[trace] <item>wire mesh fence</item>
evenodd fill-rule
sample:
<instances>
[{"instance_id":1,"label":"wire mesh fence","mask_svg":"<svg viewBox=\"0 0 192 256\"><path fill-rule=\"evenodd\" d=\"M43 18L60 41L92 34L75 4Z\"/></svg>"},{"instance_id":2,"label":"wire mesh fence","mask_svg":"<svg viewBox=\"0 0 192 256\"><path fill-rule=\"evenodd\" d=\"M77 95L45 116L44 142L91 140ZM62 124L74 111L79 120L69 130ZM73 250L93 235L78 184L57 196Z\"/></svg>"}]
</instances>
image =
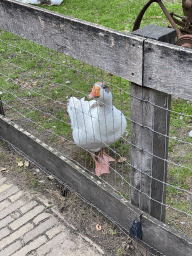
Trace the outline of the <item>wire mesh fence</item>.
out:
<instances>
[{"instance_id":1,"label":"wire mesh fence","mask_svg":"<svg viewBox=\"0 0 192 256\"><path fill-rule=\"evenodd\" d=\"M80 99L88 95L96 81L104 81L111 89L113 96L113 105L123 113L127 122L126 130L120 139L106 148L106 152L116 160L109 165L110 174L101 175L99 179L110 186L117 192L124 196L126 200L130 200L131 187L130 176L131 163L130 160L130 146L132 145L130 131L130 104L131 98L129 82L125 80L63 55L4 31L1 31L1 85L2 99L5 115L29 132L37 137L50 146L55 148L64 155L85 169L91 174L95 175L95 166L89 150L82 147L78 147L74 142L70 122L70 118L67 112L67 103L70 97L74 96ZM188 135L192 127L191 125L192 115L191 115L192 106L191 102L174 97L171 103L171 110L166 112L170 115L170 131L165 137L169 142L169 155L168 160L162 159L168 166L168 172L167 181L161 181L166 184L166 222L185 233L191 236L191 203L192 197L191 184L192 180L191 155L191 137ZM147 102L148 106L155 105L151 102ZM144 174L143 170L139 170L140 174ZM147 174L151 180L151 174ZM151 132L155 132L154 127Z\"/></svg>"},{"instance_id":2,"label":"wire mesh fence","mask_svg":"<svg viewBox=\"0 0 192 256\"><path fill-rule=\"evenodd\" d=\"M127 98L129 98L129 83L126 81L107 73L58 53L52 51L33 43L25 41L20 38L6 32L2 32L2 43L3 48L2 55L2 69L1 73L3 98L2 96L5 114L29 132L33 134L49 145L54 147L72 160L79 164L91 173L95 173L92 159L86 151L81 148L76 146L73 139L70 122L71 122L67 112L67 102L71 96L75 96L79 98L87 97L96 81L105 81L112 89L114 105L126 114L127 122L129 122L129 103L127 106ZM127 185L129 175L127 174L126 180L123 174L129 167L125 160L129 158L128 153L129 144L125 143L130 135L129 129L125 132L125 137L108 148L108 150L117 160L114 165L110 166L112 176L107 175L103 178L108 184L111 179L111 185L123 193L129 195L123 191L122 178ZM125 186L126 191L129 186ZM123 155L124 159L119 158Z\"/></svg>"},{"instance_id":3,"label":"wire mesh fence","mask_svg":"<svg viewBox=\"0 0 192 256\"><path fill-rule=\"evenodd\" d=\"M27 131L77 164L96 179L110 187L128 201L132 202L136 192L138 199L138 207L143 210L143 203L146 199L150 202L156 202L161 205L161 211L165 211L165 223L191 237L192 233L192 166L191 157L192 141L191 136L192 124L192 103L188 100L177 98L177 95L166 95L163 106L158 105L150 100L145 91L141 87L141 93L138 97L131 91L131 84L127 80L104 71L87 64L29 41L5 31L0 30L0 54L1 58L0 67L0 88L4 114L10 119ZM164 141L164 155L160 156L151 149L135 145L132 135L133 129L140 134L140 140L144 142L147 131L149 137L153 139L152 145L157 137L162 137ZM112 107L110 102L90 100L88 96L92 90L94 85L102 84L101 92L109 87L112 94ZM162 109L165 122L165 130L163 134L155 127L154 113ZM134 101L138 101L141 106L140 110L133 113L137 115L142 115L145 110L150 117L148 124L143 116L140 122L135 122L131 107ZM98 124L98 134L92 139L100 142L97 151L89 145L87 137L95 131L92 125L94 119ZM158 199L153 198L152 191L156 181L162 185L162 193ZM162 170L161 176L153 177L154 160L161 162ZM138 166L132 166L131 152L133 148L141 153L137 160ZM110 162L106 164L98 150L104 146L107 158L112 157ZM99 161L102 169L109 168L109 173L98 175L95 171ZM144 167L142 156L152 157ZM110 119L107 119L105 114L110 106L110 113L116 113L110 115ZM73 119L69 113L70 99L73 110ZM77 125L77 139L75 144L75 130L70 127ZM119 133L113 131L118 123ZM144 186L143 180L147 180L148 188ZM112 144L108 136L112 131ZM85 138L79 134L84 129ZM151 215L151 206L146 211ZM87 117L90 117L91 125L87 122ZM159 255L157 251L149 255ZM133 182L133 169L135 177ZM97 114L93 116L95 109ZM118 117L114 118L117 113Z\"/></svg>"}]
</instances>

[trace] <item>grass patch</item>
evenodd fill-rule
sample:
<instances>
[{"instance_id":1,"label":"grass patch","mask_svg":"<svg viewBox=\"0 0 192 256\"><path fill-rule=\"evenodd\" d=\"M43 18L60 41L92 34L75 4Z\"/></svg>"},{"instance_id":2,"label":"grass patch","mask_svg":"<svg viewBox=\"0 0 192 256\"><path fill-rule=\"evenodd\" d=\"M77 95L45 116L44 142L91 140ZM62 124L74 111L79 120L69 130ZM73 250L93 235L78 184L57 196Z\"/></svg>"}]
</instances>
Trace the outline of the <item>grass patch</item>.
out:
<instances>
[{"instance_id":1,"label":"grass patch","mask_svg":"<svg viewBox=\"0 0 192 256\"><path fill-rule=\"evenodd\" d=\"M130 144L125 142L130 140L130 133L129 110L130 106L129 87L129 81L107 73L96 68L51 50L39 45L23 39L4 31L0 31L0 67L1 71L0 82L0 89L3 93L2 99L5 107L5 115L16 121L26 129L47 143L48 145L53 146L71 158L80 161L81 165L92 170L92 159L88 153L80 149L74 148L72 142L72 134L70 126L70 121L66 111L67 101L72 95L79 98L87 97L95 80L103 80L110 85L113 95L114 105L123 112L127 119L128 124L124 139L118 141L111 146L110 154L113 155L114 150L118 155L125 157L130 161ZM175 187L167 186L167 204L185 212L189 212L189 201L186 196L186 193L180 189L192 190L192 148L191 144L192 140L187 134L192 128L192 106L191 102L174 98L172 102L170 118L169 145L169 160L175 164L168 164L168 183ZM91 22L124 32L130 33L134 22L145 1L109 0L103 1L83 0L66 0L59 6L48 6L44 5L39 7ZM129 200L129 188L127 184L130 182L130 165L122 163L112 167L120 172L127 182L122 183L122 178L114 176L110 176L106 178L107 182L115 186L119 194ZM166 27L169 23L157 3L153 3L144 16L141 26L149 24L153 24ZM170 1L164 3L168 10L176 13L182 15L181 1ZM43 185L34 179L31 179L31 187ZM121 247L118 252L120 256L123 252ZM189 142L188 144L182 142Z\"/></svg>"}]
</instances>

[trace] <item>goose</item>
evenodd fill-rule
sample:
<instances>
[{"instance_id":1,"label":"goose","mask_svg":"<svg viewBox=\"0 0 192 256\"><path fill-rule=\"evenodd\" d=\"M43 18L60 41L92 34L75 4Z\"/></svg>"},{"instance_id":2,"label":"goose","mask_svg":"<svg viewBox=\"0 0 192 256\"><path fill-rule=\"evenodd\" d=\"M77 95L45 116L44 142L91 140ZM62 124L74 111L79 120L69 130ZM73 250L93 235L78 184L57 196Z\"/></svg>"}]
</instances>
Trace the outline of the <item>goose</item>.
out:
<instances>
[{"instance_id":1,"label":"goose","mask_svg":"<svg viewBox=\"0 0 192 256\"><path fill-rule=\"evenodd\" d=\"M27 4L32 4L36 5L41 4L56 5L60 5L63 1L64 0L15 0L15 1Z\"/></svg>"},{"instance_id":2,"label":"goose","mask_svg":"<svg viewBox=\"0 0 192 256\"><path fill-rule=\"evenodd\" d=\"M71 97L68 101L67 106L67 111L71 120L71 127L73 131L73 138L75 143L79 146L90 152L93 159L95 163L95 174L99 176L105 173L110 173L109 168L109 162L116 161L104 152L104 147L108 146L120 139L120 138L124 133L126 129L127 124L126 119L122 112L115 107L112 102L113 100L112 94L109 88L105 83L101 82L96 82L92 89L92 90L88 97L93 100L87 101L83 98L79 100L75 97ZM94 153L99 151L97 158Z\"/></svg>"}]
</instances>

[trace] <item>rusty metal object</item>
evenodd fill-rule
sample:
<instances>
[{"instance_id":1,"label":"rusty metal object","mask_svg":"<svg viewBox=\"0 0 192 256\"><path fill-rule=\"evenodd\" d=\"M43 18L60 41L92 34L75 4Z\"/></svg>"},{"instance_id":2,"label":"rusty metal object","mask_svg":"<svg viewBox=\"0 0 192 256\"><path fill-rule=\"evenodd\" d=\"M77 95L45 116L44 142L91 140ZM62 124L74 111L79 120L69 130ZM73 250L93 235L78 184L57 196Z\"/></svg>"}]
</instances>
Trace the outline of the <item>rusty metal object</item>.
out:
<instances>
[{"instance_id":1,"label":"rusty metal object","mask_svg":"<svg viewBox=\"0 0 192 256\"><path fill-rule=\"evenodd\" d=\"M180 30L182 33L183 34L192 34L192 0L182 0L182 4L183 10L185 16L182 17L178 15L173 13L173 12L170 13L175 23L180 26Z\"/></svg>"},{"instance_id":2,"label":"rusty metal object","mask_svg":"<svg viewBox=\"0 0 192 256\"><path fill-rule=\"evenodd\" d=\"M140 12L138 16L135 21L133 28L133 31L137 30L138 29L139 29L142 18L145 12L152 3L157 2L168 19L174 29L176 30L177 34L178 37L182 35L180 31L176 25L173 19L161 1L162 0L149 0L144 6Z\"/></svg>"},{"instance_id":3,"label":"rusty metal object","mask_svg":"<svg viewBox=\"0 0 192 256\"><path fill-rule=\"evenodd\" d=\"M182 0L182 4L183 10L185 16L189 16L189 11L192 5L192 4L191 0Z\"/></svg>"},{"instance_id":4,"label":"rusty metal object","mask_svg":"<svg viewBox=\"0 0 192 256\"><path fill-rule=\"evenodd\" d=\"M176 45L184 47L191 49L192 49L192 35L183 35L180 37L179 38L176 43Z\"/></svg>"},{"instance_id":5,"label":"rusty metal object","mask_svg":"<svg viewBox=\"0 0 192 256\"><path fill-rule=\"evenodd\" d=\"M164 13L169 21L172 27L176 30L177 36L178 41L177 39L176 45L189 48L192 49L192 0L182 0L182 4L184 15L187 15L183 17L182 17L178 15L173 13L174 12L169 13L163 4L161 0L149 0L144 6L136 19L133 27L133 31L139 29L141 21L145 12L151 4L155 2L158 3ZM180 29L176 26L179 25Z\"/></svg>"}]
</instances>

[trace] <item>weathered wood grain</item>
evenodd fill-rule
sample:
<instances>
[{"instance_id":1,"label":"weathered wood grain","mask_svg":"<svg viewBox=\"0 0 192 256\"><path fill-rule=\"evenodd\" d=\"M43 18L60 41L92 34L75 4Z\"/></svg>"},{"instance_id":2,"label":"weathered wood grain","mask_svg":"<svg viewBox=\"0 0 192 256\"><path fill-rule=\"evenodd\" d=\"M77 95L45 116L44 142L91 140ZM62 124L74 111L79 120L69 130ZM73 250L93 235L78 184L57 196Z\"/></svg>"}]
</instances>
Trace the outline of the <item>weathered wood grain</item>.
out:
<instances>
[{"instance_id":1,"label":"weathered wood grain","mask_svg":"<svg viewBox=\"0 0 192 256\"><path fill-rule=\"evenodd\" d=\"M165 208L164 204L166 203L166 189L167 173L168 143L169 126L170 114L171 96L167 94L144 86L142 87L134 83L131 83L131 131L132 129L131 138L132 143L131 150L131 164L133 167L131 170L131 182L132 186L131 197L131 202L142 210L161 221L165 222ZM176 34L174 30L169 28L165 28L153 25L149 25L133 32L137 35L140 35L147 38L152 38L158 40L162 40L174 43Z\"/></svg>"},{"instance_id":2,"label":"weathered wood grain","mask_svg":"<svg viewBox=\"0 0 192 256\"><path fill-rule=\"evenodd\" d=\"M27 132L4 116L0 115L0 136L12 144L39 164L44 167L53 175L75 190L80 196L84 198L95 206L121 226L125 230L129 231L131 225L134 219L139 216L142 212L118 195L111 189L87 173L79 167L57 152L57 151L43 143L32 135ZM188 256L192 256L192 240L186 236L148 215L144 214L142 219L143 233L143 241L166 255L173 256L179 256L183 255Z\"/></svg>"},{"instance_id":3,"label":"weathered wood grain","mask_svg":"<svg viewBox=\"0 0 192 256\"><path fill-rule=\"evenodd\" d=\"M158 42L151 39L146 39L144 45L144 76L143 85L154 89L160 91L188 100L192 101L192 50L185 48L169 44Z\"/></svg>"},{"instance_id":4,"label":"weathered wood grain","mask_svg":"<svg viewBox=\"0 0 192 256\"><path fill-rule=\"evenodd\" d=\"M123 33L97 25L43 9L33 6L23 4L8 0L2 0L0 3L0 28L54 50L96 67L127 79L141 85L142 83L142 50L143 38Z\"/></svg>"},{"instance_id":5,"label":"weathered wood grain","mask_svg":"<svg viewBox=\"0 0 192 256\"><path fill-rule=\"evenodd\" d=\"M163 205L166 201L166 185L162 184L167 181L167 168L168 146L168 138L170 113L169 113L171 100L170 95L156 91L150 88L144 87L131 83L131 121L132 119L131 128L131 164L133 167L131 170L131 182L132 186L131 191L131 202L142 210L148 213L152 216L164 222L165 222L165 206Z\"/></svg>"}]
</instances>

